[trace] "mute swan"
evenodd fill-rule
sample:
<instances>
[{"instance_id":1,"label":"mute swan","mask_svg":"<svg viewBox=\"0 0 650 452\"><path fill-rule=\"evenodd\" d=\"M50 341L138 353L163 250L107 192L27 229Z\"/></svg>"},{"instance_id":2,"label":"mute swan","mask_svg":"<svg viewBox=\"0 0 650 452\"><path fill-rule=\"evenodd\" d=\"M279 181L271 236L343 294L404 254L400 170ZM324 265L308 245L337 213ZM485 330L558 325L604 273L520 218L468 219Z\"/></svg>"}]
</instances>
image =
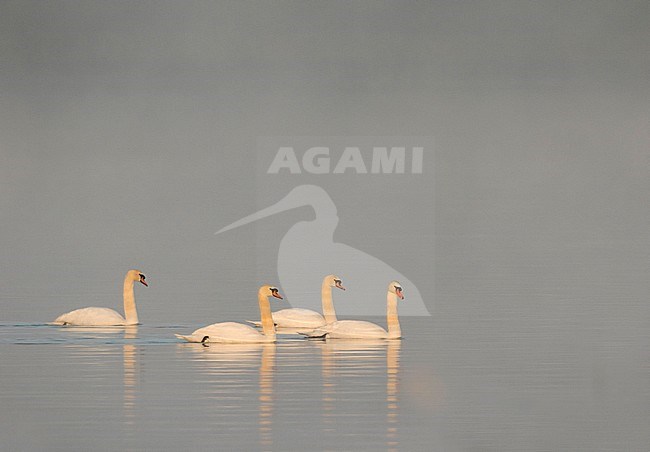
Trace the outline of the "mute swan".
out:
<instances>
[{"instance_id":1,"label":"mute swan","mask_svg":"<svg viewBox=\"0 0 650 452\"><path fill-rule=\"evenodd\" d=\"M275 342L276 336L268 297L272 296L279 299L283 299L276 287L265 285L258 290L258 299L263 332L261 333L254 328L240 323L232 322L227 322L217 323L195 330L191 335L187 336L176 334L177 338L185 340L189 342L196 342L203 343L207 342L234 343L252 343Z\"/></svg>"},{"instance_id":2,"label":"mute swan","mask_svg":"<svg viewBox=\"0 0 650 452\"><path fill-rule=\"evenodd\" d=\"M299 332L303 335L312 338L351 339L397 339L401 338L401 331L398 319L397 306L397 298L404 299L401 283L393 281L388 285L387 298L387 331L375 324L367 321L347 320L338 321L315 329L309 332Z\"/></svg>"},{"instance_id":3,"label":"mute swan","mask_svg":"<svg viewBox=\"0 0 650 452\"><path fill-rule=\"evenodd\" d=\"M135 301L133 285L136 280L146 286L149 286L145 281L145 275L141 272L137 270L129 270L125 277L123 287L123 297L125 318L115 311L111 309L99 307L91 307L79 309L61 315L52 323L58 325L100 326L135 325L139 324Z\"/></svg>"},{"instance_id":4,"label":"mute swan","mask_svg":"<svg viewBox=\"0 0 650 452\"><path fill-rule=\"evenodd\" d=\"M313 310L300 308L293 308L283 309L272 313L273 320L276 326L280 328L302 328L300 327L315 328L330 323L335 322L337 319L332 300L332 287L336 287L342 290L346 290L342 285L341 279L334 275L328 275L323 279L321 289L321 298L323 315ZM257 326L261 326L261 322L248 322Z\"/></svg>"}]
</instances>

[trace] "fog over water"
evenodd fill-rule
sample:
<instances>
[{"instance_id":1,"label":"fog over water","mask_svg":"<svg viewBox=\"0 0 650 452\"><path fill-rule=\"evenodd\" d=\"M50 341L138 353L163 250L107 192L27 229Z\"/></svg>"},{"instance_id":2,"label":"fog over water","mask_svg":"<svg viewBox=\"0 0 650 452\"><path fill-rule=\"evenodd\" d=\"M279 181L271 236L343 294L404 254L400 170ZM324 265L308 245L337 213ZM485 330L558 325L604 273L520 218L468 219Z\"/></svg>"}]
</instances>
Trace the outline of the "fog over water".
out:
<instances>
[{"instance_id":1,"label":"fog over water","mask_svg":"<svg viewBox=\"0 0 650 452\"><path fill-rule=\"evenodd\" d=\"M0 6L0 295L1 405L0 437L9 450L105 450L117 434L116 448L128 450L206 448L218 443L226 448L291 450L315 437L323 449L486 450L647 450L649 443L649 260L649 7L647 2L275 2L56 1L4 1ZM331 240L384 262L408 280L432 316L403 316L400 344L361 344L305 341L286 335L274 346L223 349L179 343L173 335L216 321L257 319L256 291L261 284L287 285L288 296L272 309L318 303L318 288L292 290L286 275L319 262L320 254L281 264L283 240L296 224L314 221L320 213L308 203L215 236L217 230L276 203L301 184L321 187L337 209ZM89 305L121 310L122 279L130 267L144 271L150 286L135 288L141 326L134 330L61 329L46 324L62 313ZM298 160L310 147L329 147L332 167L325 173L268 170L282 145L293 146ZM339 273L348 290L334 295L342 314L353 316L372 305L372 320L384 326L385 297L360 291L362 280ZM372 173L373 146L406 146L406 172ZM334 171L346 147L358 147L369 173ZM425 142L421 172L409 172L411 149ZM350 273L363 267L350 260L339 265ZM409 311L409 287L405 284L404 312Z\"/></svg>"}]
</instances>

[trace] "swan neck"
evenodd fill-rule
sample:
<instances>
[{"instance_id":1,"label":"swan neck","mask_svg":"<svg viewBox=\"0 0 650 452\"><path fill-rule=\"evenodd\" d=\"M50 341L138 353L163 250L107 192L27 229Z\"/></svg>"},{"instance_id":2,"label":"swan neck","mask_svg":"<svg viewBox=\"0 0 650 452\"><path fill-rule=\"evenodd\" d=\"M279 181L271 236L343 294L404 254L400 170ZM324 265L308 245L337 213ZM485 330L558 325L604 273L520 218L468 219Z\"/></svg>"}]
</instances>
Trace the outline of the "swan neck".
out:
<instances>
[{"instance_id":1,"label":"swan neck","mask_svg":"<svg viewBox=\"0 0 650 452\"><path fill-rule=\"evenodd\" d=\"M329 324L330 323L337 321L337 319L333 303L332 296L332 288L328 281L323 281L321 290L322 310L325 321Z\"/></svg>"},{"instance_id":2,"label":"swan neck","mask_svg":"<svg viewBox=\"0 0 650 452\"><path fill-rule=\"evenodd\" d=\"M273 338L275 337L275 328L271 312L270 303L267 296L259 292L258 295L258 300L263 334L268 337Z\"/></svg>"},{"instance_id":3,"label":"swan neck","mask_svg":"<svg viewBox=\"0 0 650 452\"><path fill-rule=\"evenodd\" d=\"M397 306L398 302L397 299L397 295L391 292L387 292L387 320L388 334L389 338L401 338L401 330L398 318Z\"/></svg>"},{"instance_id":4,"label":"swan neck","mask_svg":"<svg viewBox=\"0 0 650 452\"><path fill-rule=\"evenodd\" d=\"M123 297L124 305L124 311L126 323L128 325L136 325L139 323L138 316L136 308L134 292L134 281L127 276L124 281Z\"/></svg>"}]
</instances>

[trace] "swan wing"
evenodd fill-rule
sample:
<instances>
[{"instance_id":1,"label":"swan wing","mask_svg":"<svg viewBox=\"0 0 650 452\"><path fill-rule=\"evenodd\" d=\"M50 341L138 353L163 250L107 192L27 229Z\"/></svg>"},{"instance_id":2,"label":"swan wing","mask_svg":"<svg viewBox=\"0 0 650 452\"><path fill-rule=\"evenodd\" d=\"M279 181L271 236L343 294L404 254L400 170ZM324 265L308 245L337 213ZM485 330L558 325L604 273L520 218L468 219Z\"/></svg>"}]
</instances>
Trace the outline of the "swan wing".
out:
<instances>
[{"instance_id":1,"label":"swan wing","mask_svg":"<svg viewBox=\"0 0 650 452\"><path fill-rule=\"evenodd\" d=\"M278 327L310 327L315 328L324 325L326 322L323 316L319 313L312 310L300 308L291 308L278 311L272 314L274 322Z\"/></svg>"},{"instance_id":2,"label":"swan wing","mask_svg":"<svg viewBox=\"0 0 650 452\"><path fill-rule=\"evenodd\" d=\"M240 323L232 322L223 322L214 324L195 330L190 336L176 335L176 336L189 342L202 342L207 335L206 342L239 343L249 343L272 342L275 338L268 337L249 326Z\"/></svg>"},{"instance_id":3,"label":"swan wing","mask_svg":"<svg viewBox=\"0 0 650 452\"><path fill-rule=\"evenodd\" d=\"M99 307L89 307L76 310L63 314L55 319L54 324L61 325L97 326L107 326L124 325L126 322L124 318L118 313L112 309Z\"/></svg>"},{"instance_id":4,"label":"swan wing","mask_svg":"<svg viewBox=\"0 0 650 452\"><path fill-rule=\"evenodd\" d=\"M184 340L188 342L202 342L202 337L201 340L197 340L197 337L191 336L193 335L189 335L173 334L179 339L180 339Z\"/></svg>"},{"instance_id":5,"label":"swan wing","mask_svg":"<svg viewBox=\"0 0 650 452\"><path fill-rule=\"evenodd\" d=\"M347 320L341 320L315 329L309 332L299 333L312 338L324 337L332 339L383 339L388 337L388 333L380 326L370 322L365 321Z\"/></svg>"}]
</instances>

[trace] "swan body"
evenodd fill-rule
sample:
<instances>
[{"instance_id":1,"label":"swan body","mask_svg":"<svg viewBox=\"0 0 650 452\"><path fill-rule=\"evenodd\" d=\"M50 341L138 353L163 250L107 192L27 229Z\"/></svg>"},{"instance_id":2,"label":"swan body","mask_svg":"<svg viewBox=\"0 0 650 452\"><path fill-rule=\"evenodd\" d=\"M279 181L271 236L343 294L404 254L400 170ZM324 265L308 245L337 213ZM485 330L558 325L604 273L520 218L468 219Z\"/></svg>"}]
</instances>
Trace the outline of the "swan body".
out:
<instances>
[{"instance_id":1,"label":"swan body","mask_svg":"<svg viewBox=\"0 0 650 452\"><path fill-rule=\"evenodd\" d=\"M348 320L341 320L317 329L308 333L300 333L310 337L323 337L333 339L384 339L388 338L388 332L378 325L368 321Z\"/></svg>"},{"instance_id":2,"label":"swan body","mask_svg":"<svg viewBox=\"0 0 650 452\"><path fill-rule=\"evenodd\" d=\"M272 317L275 324L278 328L315 328L330 323L335 322L337 319L332 300L332 287L336 287L342 290L345 290L341 283L341 279L334 275L328 275L322 280L321 293L321 298L323 315L313 310L301 308L293 308L283 309L272 313ZM260 327L261 322L249 322Z\"/></svg>"},{"instance_id":3,"label":"swan body","mask_svg":"<svg viewBox=\"0 0 650 452\"><path fill-rule=\"evenodd\" d=\"M263 330L261 333L256 329L250 326L244 324L233 322L225 322L217 323L200 328L196 330L190 335L182 335L176 334L176 337L190 342L203 343L207 342L212 343L258 343L275 342L276 338L268 297L272 296L276 298L282 299L282 296L278 293L278 289L269 285L265 285L260 288L258 292L258 300L259 304Z\"/></svg>"},{"instance_id":4,"label":"swan body","mask_svg":"<svg viewBox=\"0 0 650 452\"><path fill-rule=\"evenodd\" d=\"M396 281L392 281L388 286L387 299L387 330L373 323L365 321L347 320L337 321L327 325L320 327L308 332L299 332L305 336L311 338L346 339L397 339L401 338L401 331L397 314L397 298L403 299L402 288L400 283Z\"/></svg>"},{"instance_id":5,"label":"swan body","mask_svg":"<svg viewBox=\"0 0 650 452\"><path fill-rule=\"evenodd\" d=\"M272 316L274 322L278 328L286 327L284 328L299 327L318 327L326 324L327 323L323 315L315 311L301 308L290 308L289 309L285 309L275 312Z\"/></svg>"},{"instance_id":6,"label":"swan body","mask_svg":"<svg viewBox=\"0 0 650 452\"><path fill-rule=\"evenodd\" d=\"M126 321L124 317L114 310L112 309L100 307L88 307L75 310L61 315L54 322L55 324L66 325L100 326L108 326L125 325Z\"/></svg>"},{"instance_id":7,"label":"swan body","mask_svg":"<svg viewBox=\"0 0 650 452\"><path fill-rule=\"evenodd\" d=\"M238 343L253 343L274 342L275 338L262 334L256 329L247 325L235 322L221 322L197 329L190 336L176 335L176 337L191 342L201 342Z\"/></svg>"},{"instance_id":8,"label":"swan body","mask_svg":"<svg viewBox=\"0 0 650 452\"><path fill-rule=\"evenodd\" d=\"M141 272L137 270L129 270L125 277L123 295L125 317L114 310L108 308L98 307L90 307L78 309L61 315L54 320L53 324L57 325L100 326L108 326L137 325L139 322L135 302L133 285L137 281L148 287L148 285L145 281L145 275Z\"/></svg>"}]
</instances>

